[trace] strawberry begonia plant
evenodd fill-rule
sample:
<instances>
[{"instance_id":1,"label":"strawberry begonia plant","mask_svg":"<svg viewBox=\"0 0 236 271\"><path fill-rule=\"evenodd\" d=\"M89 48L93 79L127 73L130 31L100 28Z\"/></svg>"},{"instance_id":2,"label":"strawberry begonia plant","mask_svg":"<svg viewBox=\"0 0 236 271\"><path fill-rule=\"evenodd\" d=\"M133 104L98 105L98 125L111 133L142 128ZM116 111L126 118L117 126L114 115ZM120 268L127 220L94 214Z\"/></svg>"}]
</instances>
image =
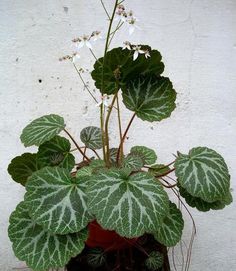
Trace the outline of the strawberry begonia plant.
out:
<instances>
[{"instance_id":1,"label":"strawberry begonia plant","mask_svg":"<svg viewBox=\"0 0 236 271\"><path fill-rule=\"evenodd\" d=\"M195 147L186 154L177 152L174 161L166 165L160 164L155 151L145 146L133 146L127 154L124 145L131 125L135 118L150 122L158 122L170 116L175 107L176 93L169 78L163 76L164 66L160 52L147 45L135 44L125 41L121 47L110 49L112 39L121 27L127 26L130 34L139 28L136 24L137 20L132 11L127 12L124 6L116 0L112 14L108 13L103 2L101 1L109 21L104 53L101 58L97 58L93 51L93 43L102 40L100 31L95 31L90 35L84 35L72 41L76 50L73 54L61 58L60 60L70 59L86 89L97 105L100 116L99 127L89 126L82 129L80 139L72 137L62 117L54 114L46 115L34 120L24 128L20 138L25 147L38 146L37 153L25 153L14 158L7 169L13 180L25 186L26 192L24 199L17 207L10 217L9 236L16 256L34 270L46 270L65 266L71 258L81 253L88 238L88 225L95 220L104 229L114 231L122 237L137 238L147 233L152 234L158 242L168 247L174 246L180 241L184 224L181 211L174 202L171 202L166 191L170 190L184 198L187 204L201 211L222 209L232 201L230 190L230 177L227 166L222 156L215 151L206 147ZM84 80L82 70L77 66L80 56L80 49L85 46L95 58L94 68L91 74L102 100L98 101ZM117 116L119 131L119 140L114 148L110 146L109 129L111 113ZM121 98L126 108L133 113L126 129L122 129L120 104ZM158 256L151 253L146 266L159 267ZM73 151L78 151L82 160L76 161ZM77 149L71 148L72 142ZM118 21L114 29L113 22Z\"/></svg>"}]
</instances>

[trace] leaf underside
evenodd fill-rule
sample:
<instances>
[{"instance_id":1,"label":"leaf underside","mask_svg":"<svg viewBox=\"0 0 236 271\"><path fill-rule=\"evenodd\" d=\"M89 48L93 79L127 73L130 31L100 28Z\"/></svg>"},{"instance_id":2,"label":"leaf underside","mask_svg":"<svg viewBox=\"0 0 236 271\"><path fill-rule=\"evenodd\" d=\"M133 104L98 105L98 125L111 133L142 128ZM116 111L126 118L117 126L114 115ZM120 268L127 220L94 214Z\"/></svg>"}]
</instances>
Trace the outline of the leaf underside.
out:
<instances>
[{"instance_id":1,"label":"leaf underside","mask_svg":"<svg viewBox=\"0 0 236 271\"><path fill-rule=\"evenodd\" d=\"M70 259L72 257L74 257L80 253L84 247L84 243L88 235L86 230L72 234L64 235L58 235L47 232L40 226L35 223L29 216L25 202L21 202L12 214L10 218L10 224L8 230L9 237L13 245L14 252L18 259L26 262L29 267L36 271L44 271L50 268L55 268L64 267Z\"/></svg>"}]
</instances>

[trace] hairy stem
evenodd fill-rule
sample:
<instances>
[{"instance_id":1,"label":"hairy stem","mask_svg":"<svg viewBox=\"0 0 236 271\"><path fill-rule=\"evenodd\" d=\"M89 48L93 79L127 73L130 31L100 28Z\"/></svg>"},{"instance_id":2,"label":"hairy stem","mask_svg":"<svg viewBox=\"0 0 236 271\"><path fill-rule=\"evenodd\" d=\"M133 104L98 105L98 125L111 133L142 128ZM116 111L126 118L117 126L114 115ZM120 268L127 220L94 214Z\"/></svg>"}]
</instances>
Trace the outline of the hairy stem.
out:
<instances>
[{"instance_id":1,"label":"hairy stem","mask_svg":"<svg viewBox=\"0 0 236 271\"><path fill-rule=\"evenodd\" d=\"M117 103L117 111L118 115L117 113L118 119L119 133L120 139L120 143L122 139L122 129L121 120L120 109L119 102L119 98L117 95L117 101L116 99ZM123 156L123 146L121 146L121 151L120 149L121 156L121 160Z\"/></svg>"},{"instance_id":2,"label":"hairy stem","mask_svg":"<svg viewBox=\"0 0 236 271\"><path fill-rule=\"evenodd\" d=\"M117 98L118 93L116 93L113 98L112 102L108 110L107 117L106 115L105 127L105 131L104 129L105 133L106 147L106 159L107 167L111 166L110 165L110 157L109 142L109 138L108 129L109 121L113 107L115 102Z\"/></svg>"},{"instance_id":3,"label":"hairy stem","mask_svg":"<svg viewBox=\"0 0 236 271\"><path fill-rule=\"evenodd\" d=\"M75 140L69 132L65 129L63 129L64 131L70 138L77 148L78 150L85 159L90 162L90 160L86 155L85 153L84 155L84 153Z\"/></svg>"},{"instance_id":4,"label":"hairy stem","mask_svg":"<svg viewBox=\"0 0 236 271\"><path fill-rule=\"evenodd\" d=\"M90 90L84 80L80 72L74 63L73 64L73 65L81 80L84 86L84 87L89 93L96 103L98 103L97 99L95 97Z\"/></svg>"},{"instance_id":5,"label":"hairy stem","mask_svg":"<svg viewBox=\"0 0 236 271\"><path fill-rule=\"evenodd\" d=\"M126 129L123 135L118 149L117 154L116 160L119 165L120 158L121 150L122 148L123 150L123 145L128 132L131 125L136 115L136 113L134 113L130 120Z\"/></svg>"}]
</instances>

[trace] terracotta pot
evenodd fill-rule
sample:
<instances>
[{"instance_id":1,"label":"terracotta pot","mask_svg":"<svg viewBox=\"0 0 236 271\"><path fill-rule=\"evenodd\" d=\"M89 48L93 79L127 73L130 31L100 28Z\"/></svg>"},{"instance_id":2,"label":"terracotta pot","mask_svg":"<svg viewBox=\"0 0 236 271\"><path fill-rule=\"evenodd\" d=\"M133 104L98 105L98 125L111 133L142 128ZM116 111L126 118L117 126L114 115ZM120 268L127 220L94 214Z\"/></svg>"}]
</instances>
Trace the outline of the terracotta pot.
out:
<instances>
[{"instance_id":1,"label":"terracotta pot","mask_svg":"<svg viewBox=\"0 0 236 271\"><path fill-rule=\"evenodd\" d=\"M91 222L88 227L89 229L89 237L86 242L86 245L90 247L99 247L104 249L108 251L115 250L123 249L129 247L130 247L136 242L138 238L136 238L130 239L119 236L115 231L111 231L103 229L96 221Z\"/></svg>"}]
</instances>

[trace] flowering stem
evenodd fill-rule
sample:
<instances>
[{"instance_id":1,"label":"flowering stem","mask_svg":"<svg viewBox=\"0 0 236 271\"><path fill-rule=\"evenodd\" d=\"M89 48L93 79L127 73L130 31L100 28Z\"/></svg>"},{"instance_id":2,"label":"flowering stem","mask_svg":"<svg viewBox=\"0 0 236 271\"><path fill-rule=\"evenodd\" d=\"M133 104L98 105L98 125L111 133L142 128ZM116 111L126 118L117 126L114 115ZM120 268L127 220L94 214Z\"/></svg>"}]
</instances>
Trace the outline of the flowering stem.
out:
<instances>
[{"instance_id":1,"label":"flowering stem","mask_svg":"<svg viewBox=\"0 0 236 271\"><path fill-rule=\"evenodd\" d=\"M73 64L73 65L79 76L84 86L84 87L89 93L96 103L98 103L97 99L95 97L90 90L84 80L83 77L82 77L80 72L74 63Z\"/></svg>"},{"instance_id":2,"label":"flowering stem","mask_svg":"<svg viewBox=\"0 0 236 271\"><path fill-rule=\"evenodd\" d=\"M111 20L110 16L107 10L103 1L104 0L100 0L100 1L105 12L109 20Z\"/></svg>"},{"instance_id":3,"label":"flowering stem","mask_svg":"<svg viewBox=\"0 0 236 271\"><path fill-rule=\"evenodd\" d=\"M123 145L128 132L131 125L136 115L136 113L134 113L130 121L129 122L127 127L122 137L117 153L117 155L116 160L118 164L120 160L121 149L123 149Z\"/></svg>"},{"instance_id":4,"label":"flowering stem","mask_svg":"<svg viewBox=\"0 0 236 271\"><path fill-rule=\"evenodd\" d=\"M119 129L120 141L121 143L122 137L122 133L121 118L120 111L119 102L119 98L117 95L117 101L116 99L117 103L117 111ZM121 148L121 160L123 156L123 145Z\"/></svg>"},{"instance_id":5,"label":"flowering stem","mask_svg":"<svg viewBox=\"0 0 236 271\"><path fill-rule=\"evenodd\" d=\"M124 23L125 22L121 22L121 19L117 25L116 29L112 32L110 34L111 37L109 41L108 48L109 48L112 41L116 32L121 28Z\"/></svg>"},{"instance_id":6,"label":"flowering stem","mask_svg":"<svg viewBox=\"0 0 236 271\"><path fill-rule=\"evenodd\" d=\"M91 53L95 59L96 60L98 60L92 49L89 49Z\"/></svg>"},{"instance_id":7,"label":"flowering stem","mask_svg":"<svg viewBox=\"0 0 236 271\"><path fill-rule=\"evenodd\" d=\"M70 138L73 142L77 148L78 150L85 159L89 162L90 162L90 159L86 156L77 143L70 133L65 129L63 129L64 131Z\"/></svg>"},{"instance_id":8,"label":"flowering stem","mask_svg":"<svg viewBox=\"0 0 236 271\"><path fill-rule=\"evenodd\" d=\"M117 98L118 93L116 93L113 98L112 102L108 110L107 117L106 115L105 127L105 131L106 147L106 163L109 168L110 165L110 154L109 145L109 141L108 126L111 113L115 102Z\"/></svg>"},{"instance_id":9,"label":"flowering stem","mask_svg":"<svg viewBox=\"0 0 236 271\"><path fill-rule=\"evenodd\" d=\"M100 106L100 126L102 134L103 151L103 158L106 163L106 155L105 144L105 140L104 125L104 109L103 102Z\"/></svg>"}]
</instances>

